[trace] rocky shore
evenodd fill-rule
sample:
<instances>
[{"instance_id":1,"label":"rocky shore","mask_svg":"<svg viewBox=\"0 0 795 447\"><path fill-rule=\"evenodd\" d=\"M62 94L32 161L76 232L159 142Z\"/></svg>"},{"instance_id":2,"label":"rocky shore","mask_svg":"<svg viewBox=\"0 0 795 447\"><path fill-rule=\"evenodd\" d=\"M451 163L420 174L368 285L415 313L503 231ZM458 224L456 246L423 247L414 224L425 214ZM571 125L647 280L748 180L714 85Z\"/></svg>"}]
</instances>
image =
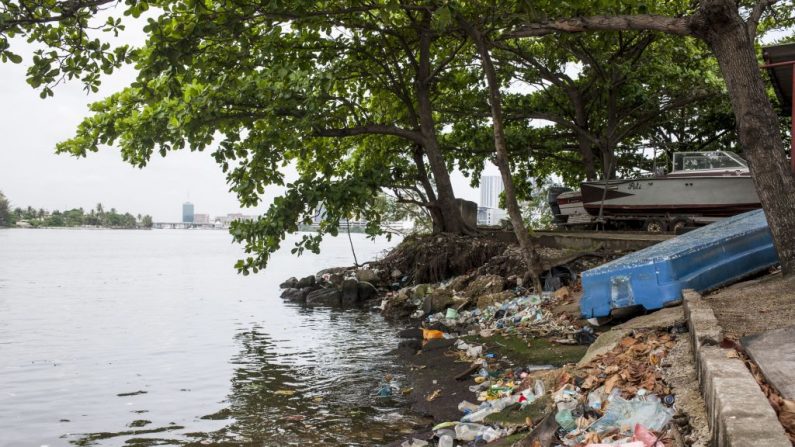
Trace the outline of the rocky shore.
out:
<instances>
[{"instance_id":1,"label":"rocky shore","mask_svg":"<svg viewBox=\"0 0 795 447\"><path fill-rule=\"evenodd\" d=\"M431 237L404 243L381 260L362 268L332 268L301 279L291 278L282 283L282 298L310 306L360 307L373 309L405 326L396 353L408 370L406 381L398 387L387 380L378 390L380 396L398 392L407 399L412 412L428 418L427 427L389 445L400 446L451 445L586 446L603 442L634 447L656 447L672 445L707 445L709 438L699 394L692 389L696 371L668 359L681 359L686 338L679 335L686 330L680 308L639 318L611 328L592 328L578 316L579 273L621 253L570 252L548 248L542 252L547 269L543 291L530 290L521 274L526 270L515 246L486 239Z\"/></svg>"}]
</instances>

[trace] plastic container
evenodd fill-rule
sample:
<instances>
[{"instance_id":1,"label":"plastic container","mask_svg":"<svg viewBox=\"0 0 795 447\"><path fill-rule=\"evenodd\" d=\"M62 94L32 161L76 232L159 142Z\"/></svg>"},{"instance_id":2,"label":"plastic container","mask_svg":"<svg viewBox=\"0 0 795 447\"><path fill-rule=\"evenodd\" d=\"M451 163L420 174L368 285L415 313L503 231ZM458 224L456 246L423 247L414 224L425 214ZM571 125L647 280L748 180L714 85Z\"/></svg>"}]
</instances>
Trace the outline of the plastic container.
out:
<instances>
[{"instance_id":1,"label":"plastic container","mask_svg":"<svg viewBox=\"0 0 795 447\"><path fill-rule=\"evenodd\" d=\"M476 439L481 432L487 428L483 425L474 423L462 423L455 426L456 439L462 441L472 441Z\"/></svg>"},{"instance_id":2,"label":"plastic container","mask_svg":"<svg viewBox=\"0 0 795 447\"><path fill-rule=\"evenodd\" d=\"M448 435L444 435L439 438L438 447L453 447L454 445L454 440L452 436Z\"/></svg>"}]
</instances>

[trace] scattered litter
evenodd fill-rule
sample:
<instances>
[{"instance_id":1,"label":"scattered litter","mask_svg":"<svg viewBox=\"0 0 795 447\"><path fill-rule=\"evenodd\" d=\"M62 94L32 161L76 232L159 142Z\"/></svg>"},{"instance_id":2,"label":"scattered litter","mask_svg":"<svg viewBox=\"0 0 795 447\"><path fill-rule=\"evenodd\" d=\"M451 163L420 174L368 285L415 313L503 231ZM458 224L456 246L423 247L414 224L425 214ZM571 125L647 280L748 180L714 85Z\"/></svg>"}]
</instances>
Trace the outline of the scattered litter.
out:
<instances>
[{"instance_id":1,"label":"scattered litter","mask_svg":"<svg viewBox=\"0 0 795 447\"><path fill-rule=\"evenodd\" d=\"M440 389L436 389L438 390L433 391L430 395L426 397L426 401L430 401L429 402L437 398L441 394L441 390Z\"/></svg>"}]
</instances>

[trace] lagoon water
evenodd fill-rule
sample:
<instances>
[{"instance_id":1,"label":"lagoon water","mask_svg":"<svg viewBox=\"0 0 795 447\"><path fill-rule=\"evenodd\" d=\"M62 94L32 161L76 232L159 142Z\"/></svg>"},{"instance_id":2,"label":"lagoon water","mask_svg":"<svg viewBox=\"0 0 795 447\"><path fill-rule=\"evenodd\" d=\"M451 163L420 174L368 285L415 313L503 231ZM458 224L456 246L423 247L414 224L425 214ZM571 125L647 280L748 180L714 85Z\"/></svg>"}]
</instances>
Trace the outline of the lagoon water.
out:
<instances>
[{"instance_id":1,"label":"lagoon water","mask_svg":"<svg viewBox=\"0 0 795 447\"><path fill-rule=\"evenodd\" d=\"M0 447L14 446L283 445L376 445L396 438L407 423L400 400L372 397L385 373L394 375L398 384L402 378L401 366L386 352L396 347L395 328L374 312L356 310L309 309L280 300L278 284L290 276L301 277L327 267L353 264L347 237L327 240L320 255L292 256L289 251L297 237L289 238L264 273L243 277L232 267L243 251L225 231L21 230L0 230ZM374 258L395 243L353 235L359 261Z\"/></svg>"}]
</instances>

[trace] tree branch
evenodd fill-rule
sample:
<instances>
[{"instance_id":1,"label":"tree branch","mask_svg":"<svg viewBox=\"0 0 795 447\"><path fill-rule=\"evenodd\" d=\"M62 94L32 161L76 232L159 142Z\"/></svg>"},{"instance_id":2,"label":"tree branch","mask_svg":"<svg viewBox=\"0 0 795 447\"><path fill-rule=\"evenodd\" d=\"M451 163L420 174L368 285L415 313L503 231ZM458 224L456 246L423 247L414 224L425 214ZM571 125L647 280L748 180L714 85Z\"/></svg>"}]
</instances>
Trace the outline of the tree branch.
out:
<instances>
[{"instance_id":1,"label":"tree branch","mask_svg":"<svg viewBox=\"0 0 795 447\"><path fill-rule=\"evenodd\" d=\"M684 36L692 34L689 17L674 17L645 14L637 15L595 16L563 19L524 24L513 32L507 33L505 37L512 38L533 37L546 35L561 32L574 33L578 32L597 31L644 30L649 30Z\"/></svg>"},{"instance_id":2,"label":"tree branch","mask_svg":"<svg viewBox=\"0 0 795 447\"><path fill-rule=\"evenodd\" d=\"M758 24L760 20L766 9L776 3L779 0L758 0L754 6L751 14L746 23L748 36L753 40L756 36Z\"/></svg>"},{"instance_id":3,"label":"tree branch","mask_svg":"<svg viewBox=\"0 0 795 447\"><path fill-rule=\"evenodd\" d=\"M405 129L396 126L376 124L366 124L360 126L345 128L323 129L318 129L313 132L313 136L318 137L347 137L361 135L372 135L376 134L383 135L390 135L402 138L420 144L425 144L423 136L418 132Z\"/></svg>"}]
</instances>

